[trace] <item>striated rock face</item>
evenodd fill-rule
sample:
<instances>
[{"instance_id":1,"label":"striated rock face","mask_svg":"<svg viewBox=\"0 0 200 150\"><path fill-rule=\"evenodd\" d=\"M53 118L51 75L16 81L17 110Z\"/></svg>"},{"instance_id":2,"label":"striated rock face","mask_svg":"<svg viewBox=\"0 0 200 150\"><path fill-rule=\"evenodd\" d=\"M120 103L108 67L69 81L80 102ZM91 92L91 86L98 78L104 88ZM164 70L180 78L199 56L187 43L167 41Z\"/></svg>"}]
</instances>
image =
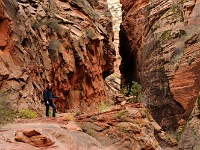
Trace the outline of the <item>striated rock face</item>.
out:
<instances>
[{"instance_id":1,"label":"striated rock face","mask_svg":"<svg viewBox=\"0 0 200 150\"><path fill-rule=\"evenodd\" d=\"M111 15L107 7L107 3L103 0L89 1L83 1L73 0L67 1L61 0L49 1L45 0L41 1L33 0L0 0L0 76L0 85L1 91L5 94L4 98L15 110L24 109L32 109L41 110L41 102L42 94L47 82L53 82L55 94L61 97L55 102L59 110L64 111L69 108L73 108L77 110L83 109L99 101L104 97L108 97L104 82L104 78L114 72L113 65L115 58L115 51L112 43L113 37Z\"/></svg>"},{"instance_id":2,"label":"striated rock face","mask_svg":"<svg viewBox=\"0 0 200 150\"><path fill-rule=\"evenodd\" d=\"M199 138L200 140L200 132L199 134L200 128L200 119L199 121L200 113L200 107L199 109L200 102L199 104L200 97L198 97L198 99L192 112L190 118L185 126L179 129L179 131L181 134L178 146L179 150L191 149L196 150L200 149Z\"/></svg>"},{"instance_id":3,"label":"striated rock face","mask_svg":"<svg viewBox=\"0 0 200 150\"><path fill-rule=\"evenodd\" d=\"M148 0L129 1L121 0L123 12L122 17L122 21L120 35L120 55L122 56L122 60L120 68L123 83L127 84L134 80L140 82L143 87L143 101L150 107L154 117L159 124L164 128L170 129L171 128L177 128L178 122L181 118L187 119L193 108L199 89L199 82L200 78L199 73L200 69L199 36L200 32L199 27L199 17L200 1L196 0L182 1L183 0L171 1L166 0L162 1L157 0L152 2Z\"/></svg>"}]
</instances>

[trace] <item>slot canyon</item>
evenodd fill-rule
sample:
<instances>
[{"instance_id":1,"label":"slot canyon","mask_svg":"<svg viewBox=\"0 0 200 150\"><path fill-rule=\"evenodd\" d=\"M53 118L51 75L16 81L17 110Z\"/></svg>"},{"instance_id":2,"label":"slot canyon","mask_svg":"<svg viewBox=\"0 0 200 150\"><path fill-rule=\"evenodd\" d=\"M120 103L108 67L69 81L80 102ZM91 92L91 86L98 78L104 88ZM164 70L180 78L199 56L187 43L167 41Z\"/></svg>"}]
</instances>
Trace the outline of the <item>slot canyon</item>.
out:
<instances>
[{"instance_id":1,"label":"slot canyon","mask_svg":"<svg viewBox=\"0 0 200 150\"><path fill-rule=\"evenodd\" d=\"M200 0L74 0L0 0L0 133L0 149L13 150L37 149L72 150L187 150L199 150L200 104L199 90L200 70L200 25L199 18ZM60 97L52 100L56 107L56 117L45 116L45 110L49 104L43 102L43 93L48 83L52 83L54 94ZM50 113L55 112L50 107Z\"/></svg>"}]
</instances>

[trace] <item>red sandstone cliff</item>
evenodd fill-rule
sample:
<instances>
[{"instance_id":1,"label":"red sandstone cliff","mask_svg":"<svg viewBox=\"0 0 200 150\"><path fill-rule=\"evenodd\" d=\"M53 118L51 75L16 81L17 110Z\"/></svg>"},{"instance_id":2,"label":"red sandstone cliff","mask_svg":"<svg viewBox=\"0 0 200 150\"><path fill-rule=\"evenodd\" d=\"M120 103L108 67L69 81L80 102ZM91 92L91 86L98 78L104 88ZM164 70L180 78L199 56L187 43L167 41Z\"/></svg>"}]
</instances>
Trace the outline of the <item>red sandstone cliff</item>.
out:
<instances>
[{"instance_id":1,"label":"red sandstone cliff","mask_svg":"<svg viewBox=\"0 0 200 150\"><path fill-rule=\"evenodd\" d=\"M0 88L4 100L10 104L15 110L26 109L32 109L41 110L41 103L42 93L47 82L53 82L54 86L55 94L59 95L60 99L56 101L57 109L64 111L69 108L73 108L77 110L90 106L95 102L101 101L101 98L108 96L104 82L104 78L113 72L113 65L115 58L115 51L112 43L113 37L111 18L110 12L108 11L107 4L104 0L92 1L85 1L71 0L73 1L55 0L50 3L46 0L41 1L33 0L0 0Z\"/></svg>"},{"instance_id":2,"label":"red sandstone cliff","mask_svg":"<svg viewBox=\"0 0 200 150\"><path fill-rule=\"evenodd\" d=\"M128 0L121 0L123 12L123 16L120 35L121 39L120 44L120 53L122 57L122 63L120 67L122 75L122 82L127 83L133 80L139 81L143 87L143 100L151 109L155 119L162 127L171 128L177 128L177 122L182 118L187 118L191 112L198 94L200 88L199 84L200 78L199 74L200 70L200 66L199 37L200 33L199 26L199 19L200 0L194 0L184 1L180 0L174 1L163 0L165 1L155 0L157 1L141 0L134 1Z\"/></svg>"}]
</instances>

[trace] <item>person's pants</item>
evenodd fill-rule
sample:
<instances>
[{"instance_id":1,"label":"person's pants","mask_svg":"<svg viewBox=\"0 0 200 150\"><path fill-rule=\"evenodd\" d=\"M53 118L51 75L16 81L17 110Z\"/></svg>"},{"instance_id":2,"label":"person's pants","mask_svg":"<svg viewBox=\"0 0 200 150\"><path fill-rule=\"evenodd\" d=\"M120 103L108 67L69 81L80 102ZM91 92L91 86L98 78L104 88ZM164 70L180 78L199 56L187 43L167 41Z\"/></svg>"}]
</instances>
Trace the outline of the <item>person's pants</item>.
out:
<instances>
[{"instance_id":1,"label":"person's pants","mask_svg":"<svg viewBox=\"0 0 200 150\"><path fill-rule=\"evenodd\" d=\"M46 107L46 116L49 117L49 107L50 105L53 109L53 112L52 116L55 117L56 115L56 107L54 103L52 102L54 101L50 101L49 104L45 103Z\"/></svg>"}]
</instances>

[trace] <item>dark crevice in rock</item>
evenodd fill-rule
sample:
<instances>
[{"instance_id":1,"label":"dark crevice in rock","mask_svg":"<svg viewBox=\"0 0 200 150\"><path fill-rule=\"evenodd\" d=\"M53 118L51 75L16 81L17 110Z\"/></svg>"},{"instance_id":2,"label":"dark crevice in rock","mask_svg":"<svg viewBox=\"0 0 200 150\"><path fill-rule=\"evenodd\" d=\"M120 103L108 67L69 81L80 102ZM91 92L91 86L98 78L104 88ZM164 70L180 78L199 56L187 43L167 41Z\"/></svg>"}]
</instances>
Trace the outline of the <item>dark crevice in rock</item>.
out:
<instances>
[{"instance_id":1,"label":"dark crevice in rock","mask_svg":"<svg viewBox=\"0 0 200 150\"><path fill-rule=\"evenodd\" d=\"M122 84L128 84L132 82L133 81L139 81L137 73L137 58L136 54L134 54L129 50L131 49L128 37L127 36L126 32L123 26L121 24L120 29L119 35L120 39L119 50L119 54L121 55L122 59L120 67L120 72L122 76L121 81L122 79Z\"/></svg>"},{"instance_id":2,"label":"dark crevice in rock","mask_svg":"<svg viewBox=\"0 0 200 150\"><path fill-rule=\"evenodd\" d=\"M121 28L119 36L120 38L120 43L119 52L122 58L122 61L120 67L120 71L122 75L121 82L122 85L127 85L131 86L131 82L133 81L137 81L138 82L143 83L143 87L144 91L143 96L147 96L149 98L145 98L145 102L151 111L152 114L154 118L158 123L160 125L161 125L164 130L171 130L173 131L177 129L178 125L178 121L182 118L185 111L182 105L174 99L173 95L170 90L169 83L164 65L162 61L158 64L161 66L157 68L148 74L139 77L138 74L140 68L138 68L137 59L137 53L133 53L133 49L131 47L130 43L130 39L128 39L127 34L123 26L121 24Z\"/></svg>"}]
</instances>

